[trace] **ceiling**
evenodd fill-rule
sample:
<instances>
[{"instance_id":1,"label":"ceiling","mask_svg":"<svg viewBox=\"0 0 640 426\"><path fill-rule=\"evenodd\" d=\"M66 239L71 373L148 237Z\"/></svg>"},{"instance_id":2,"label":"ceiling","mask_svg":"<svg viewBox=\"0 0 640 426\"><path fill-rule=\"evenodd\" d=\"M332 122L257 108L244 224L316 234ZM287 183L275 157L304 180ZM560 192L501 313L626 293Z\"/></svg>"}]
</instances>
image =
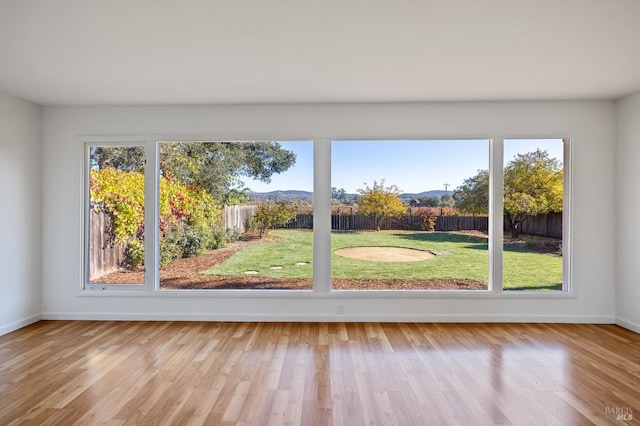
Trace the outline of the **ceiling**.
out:
<instances>
[{"instance_id":1,"label":"ceiling","mask_svg":"<svg viewBox=\"0 0 640 426\"><path fill-rule=\"evenodd\" d=\"M614 99L640 90L640 0L71 0L0 0L0 91L43 105L160 105L242 103L286 103L588 99Z\"/></svg>"}]
</instances>

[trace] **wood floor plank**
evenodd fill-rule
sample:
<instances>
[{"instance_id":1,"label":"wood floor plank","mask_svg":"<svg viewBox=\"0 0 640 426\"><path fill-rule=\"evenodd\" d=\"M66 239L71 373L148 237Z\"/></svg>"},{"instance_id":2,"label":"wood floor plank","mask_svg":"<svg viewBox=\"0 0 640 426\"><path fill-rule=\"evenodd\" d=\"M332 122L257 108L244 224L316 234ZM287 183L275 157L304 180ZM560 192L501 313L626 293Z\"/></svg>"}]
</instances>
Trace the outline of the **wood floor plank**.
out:
<instances>
[{"instance_id":1,"label":"wood floor plank","mask_svg":"<svg viewBox=\"0 0 640 426\"><path fill-rule=\"evenodd\" d=\"M243 425L292 424L327 425L379 424L383 425L468 424L605 424L625 420L627 424L640 424L640 335L613 325L565 324L473 324L267 323L44 321L0 337L0 425L80 424L134 425L138 424ZM624 419L615 418L620 413L627 413Z\"/></svg>"}]
</instances>

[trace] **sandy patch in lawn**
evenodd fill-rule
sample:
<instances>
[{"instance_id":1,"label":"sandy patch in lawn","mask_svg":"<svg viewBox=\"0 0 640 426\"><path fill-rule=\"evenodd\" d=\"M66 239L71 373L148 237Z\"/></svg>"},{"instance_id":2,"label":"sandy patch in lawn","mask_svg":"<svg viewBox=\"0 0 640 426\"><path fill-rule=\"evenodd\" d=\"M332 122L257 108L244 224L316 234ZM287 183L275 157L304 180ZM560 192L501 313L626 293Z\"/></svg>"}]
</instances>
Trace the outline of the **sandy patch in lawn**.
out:
<instances>
[{"instance_id":1,"label":"sandy patch in lawn","mask_svg":"<svg viewBox=\"0 0 640 426\"><path fill-rule=\"evenodd\" d=\"M407 248L393 247L350 247L338 250L335 253L341 256L354 259L363 260L385 262L416 262L431 259L435 257L431 252Z\"/></svg>"}]
</instances>

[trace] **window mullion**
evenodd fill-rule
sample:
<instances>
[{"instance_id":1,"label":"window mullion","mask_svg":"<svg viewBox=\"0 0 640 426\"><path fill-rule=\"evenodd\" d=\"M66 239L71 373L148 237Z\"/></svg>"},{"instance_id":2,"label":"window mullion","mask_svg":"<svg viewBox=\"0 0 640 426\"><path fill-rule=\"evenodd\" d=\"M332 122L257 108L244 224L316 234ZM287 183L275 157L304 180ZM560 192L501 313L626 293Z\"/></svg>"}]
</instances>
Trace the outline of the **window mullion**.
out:
<instances>
[{"instance_id":1,"label":"window mullion","mask_svg":"<svg viewBox=\"0 0 640 426\"><path fill-rule=\"evenodd\" d=\"M157 144L153 141L147 140L145 144L145 159L146 163L145 172L145 273L145 290L150 291L157 289L158 275L158 227L156 218L158 217L157 211L158 207L157 170L158 164L157 157Z\"/></svg>"},{"instance_id":2,"label":"window mullion","mask_svg":"<svg viewBox=\"0 0 640 426\"><path fill-rule=\"evenodd\" d=\"M501 138L492 138L490 144L490 185L489 218L489 255L490 259L489 270L489 279L490 291L500 294L503 290L502 280L503 238L504 223L503 206L504 177L503 179L503 154L504 140Z\"/></svg>"},{"instance_id":3,"label":"window mullion","mask_svg":"<svg viewBox=\"0 0 640 426\"><path fill-rule=\"evenodd\" d=\"M313 233L313 292L318 293L329 293L331 289L331 177L331 139L315 139L314 144L314 203L313 212L314 216Z\"/></svg>"},{"instance_id":4,"label":"window mullion","mask_svg":"<svg viewBox=\"0 0 640 426\"><path fill-rule=\"evenodd\" d=\"M562 234L563 270L562 291L568 291L572 290L571 285L571 267L570 263L571 255L571 233L572 219L571 198L572 184L571 161L572 157L571 152L572 146L571 139L565 137L563 140L563 214L562 219L563 227Z\"/></svg>"}]
</instances>

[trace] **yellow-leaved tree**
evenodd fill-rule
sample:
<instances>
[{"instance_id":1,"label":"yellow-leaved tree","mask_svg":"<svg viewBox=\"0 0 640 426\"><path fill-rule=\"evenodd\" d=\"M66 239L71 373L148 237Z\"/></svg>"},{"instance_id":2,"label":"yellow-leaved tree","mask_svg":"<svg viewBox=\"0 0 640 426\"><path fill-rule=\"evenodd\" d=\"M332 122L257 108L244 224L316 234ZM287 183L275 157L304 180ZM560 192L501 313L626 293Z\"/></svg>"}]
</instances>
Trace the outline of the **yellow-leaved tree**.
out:
<instances>
[{"instance_id":1,"label":"yellow-leaved tree","mask_svg":"<svg viewBox=\"0 0 640 426\"><path fill-rule=\"evenodd\" d=\"M558 159L550 157L547 151L538 150L522 154L518 154L504 167L504 218L509 227L513 238L519 238L522 223L529 217L563 210L563 166ZM488 214L489 208L489 170L479 170L478 174L465 180L463 184L455 190L454 197L457 207L462 211L473 214Z\"/></svg>"},{"instance_id":2,"label":"yellow-leaved tree","mask_svg":"<svg viewBox=\"0 0 640 426\"><path fill-rule=\"evenodd\" d=\"M504 217L509 225L512 237L517 238L520 234L520 225L527 217L552 212L561 212L563 208L563 169L559 160L550 157L547 151L538 150L524 154L517 154L513 160L508 163L504 170Z\"/></svg>"},{"instance_id":3,"label":"yellow-leaved tree","mask_svg":"<svg viewBox=\"0 0 640 426\"><path fill-rule=\"evenodd\" d=\"M367 216L373 216L376 229L380 231L380 221L384 218L398 216L402 215L406 213L406 208L399 196L400 192L399 188L395 185L391 185L387 187L384 186L385 180L381 179L379 183L374 180L372 188L368 184L364 183L365 187L357 189L358 195L356 199L359 206L359 212Z\"/></svg>"}]
</instances>

